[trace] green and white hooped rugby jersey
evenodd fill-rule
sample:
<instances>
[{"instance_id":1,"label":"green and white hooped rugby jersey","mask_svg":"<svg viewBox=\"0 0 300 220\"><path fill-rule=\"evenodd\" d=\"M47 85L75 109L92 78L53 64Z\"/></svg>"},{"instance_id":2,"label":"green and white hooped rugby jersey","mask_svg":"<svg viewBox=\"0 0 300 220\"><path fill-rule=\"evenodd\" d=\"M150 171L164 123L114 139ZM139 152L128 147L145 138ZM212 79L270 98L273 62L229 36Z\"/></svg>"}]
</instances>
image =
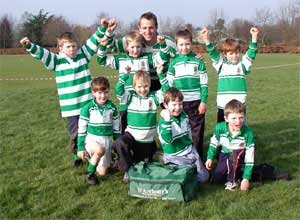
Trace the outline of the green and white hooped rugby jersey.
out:
<instances>
[{"instance_id":1,"label":"green and white hooped rugby jersey","mask_svg":"<svg viewBox=\"0 0 300 220\"><path fill-rule=\"evenodd\" d=\"M183 54L178 54L170 63L167 74L167 79L169 83L170 87L175 87L181 91L184 97L184 102L191 101L200 100L205 103L207 102L208 90L208 79L205 65L203 61L195 57L195 53L191 52L185 55Z\"/></svg>"},{"instance_id":2,"label":"green and white hooped rugby jersey","mask_svg":"<svg viewBox=\"0 0 300 220\"><path fill-rule=\"evenodd\" d=\"M33 43L31 43L25 47L32 56L42 62L48 70L55 71L55 77L62 117L68 117L78 115L80 114L80 110L87 102L93 98L91 91L91 74L88 65L92 57L96 52L99 44L99 40L105 35L110 37L105 28L101 26L96 31L77 52L75 58L71 59L62 53L57 54L52 52Z\"/></svg>"},{"instance_id":3,"label":"green and white hooped rugby jersey","mask_svg":"<svg viewBox=\"0 0 300 220\"><path fill-rule=\"evenodd\" d=\"M96 103L95 99L93 99L81 109L78 125L78 151L85 151L85 139L87 135L96 136L110 136L114 135L117 137L120 133L120 128L119 115L116 107L111 101L107 101L104 105L100 105Z\"/></svg>"},{"instance_id":4,"label":"green and white hooped rugby jersey","mask_svg":"<svg viewBox=\"0 0 300 220\"><path fill-rule=\"evenodd\" d=\"M223 109L227 103L233 99L239 100L240 102L245 103L246 101L247 94L246 75L250 74L250 70L252 63L256 56L257 48L257 43L251 42L247 51L242 57L242 58L238 63L234 64L230 62L217 51L212 43L206 45L206 48L213 62L213 66L219 75L218 79L217 98L217 106L219 109Z\"/></svg>"},{"instance_id":5,"label":"green and white hooped rugby jersey","mask_svg":"<svg viewBox=\"0 0 300 220\"><path fill-rule=\"evenodd\" d=\"M243 178L247 179L251 179L252 172L254 163L254 155L255 151L254 144L254 135L252 130L246 125L243 126L240 131L236 136L232 137L229 132L228 127L228 122L219 122L214 129L214 133L210 140L209 149L207 155L207 159L215 159L217 154L217 149L220 145L222 153L229 153L233 150L245 149L245 156L244 160L245 166L243 176Z\"/></svg>"}]
</instances>

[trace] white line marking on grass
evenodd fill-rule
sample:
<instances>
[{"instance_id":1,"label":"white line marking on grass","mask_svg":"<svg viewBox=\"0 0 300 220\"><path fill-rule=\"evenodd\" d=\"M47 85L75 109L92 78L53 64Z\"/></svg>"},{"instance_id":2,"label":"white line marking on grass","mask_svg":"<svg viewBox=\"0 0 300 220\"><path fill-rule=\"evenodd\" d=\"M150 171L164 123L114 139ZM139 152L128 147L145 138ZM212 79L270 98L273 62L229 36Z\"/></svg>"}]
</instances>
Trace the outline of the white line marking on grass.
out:
<instances>
[{"instance_id":1,"label":"white line marking on grass","mask_svg":"<svg viewBox=\"0 0 300 220\"><path fill-rule=\"evenodd\" d=\"M38 81L49 80L53 80L56 78L48 77L43 77L45 78L40 77L32 78L34 77L27 78L21 77L23 78L0 78L0 81L4 80L9 81ZM114 75L110 76L104 76L109 79L118 78L118 76ZM7 75L9 75L8 73Z\"/></svg>"},{"instance_id":2,"label":"white line marking on grass","mask_svg":"<svg viewBox=\"0 0 300 220\"><path fill-rule=\"evenodd\" d=\"M288 64L278 65L270 66L262 67L252 68L255 69L267 69L281 67L291 66L295 65L299 65L300 63L295 63L293 64Z\"/></svg>"}]
</instances>

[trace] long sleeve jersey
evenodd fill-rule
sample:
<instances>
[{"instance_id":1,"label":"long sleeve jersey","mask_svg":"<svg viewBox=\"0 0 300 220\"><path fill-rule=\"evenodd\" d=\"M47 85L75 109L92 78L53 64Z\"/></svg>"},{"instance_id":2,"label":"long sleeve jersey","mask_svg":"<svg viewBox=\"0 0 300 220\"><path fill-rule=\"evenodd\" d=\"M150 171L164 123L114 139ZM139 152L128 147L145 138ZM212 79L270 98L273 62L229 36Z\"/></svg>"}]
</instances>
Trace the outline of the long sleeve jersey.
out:
<instances>
[{"instance_id":1,"label":"long sleeve jersey","mask_svg":"<svg viewBox=\"0 0 300 220\"><path fill-rule=\"evenodd\" d=\"M92 97L90 85L91 83L91 74L88 65L92 57L96 53L99 43L99 39L105 35L106 29L103 27L99 27L96 31L76 53L75 58L70 58L62 53L57 54L52 52L33 43L31 43L25 46L26 50L35 58L41 61L47 69L55 72L55 77L61 112L62 117L67 117L79 115L81 107L83 107Z\"/></svg>"},{"instance_id":2,"label":"long sleeve jersey","mask_svg":"<svg viewBox=\"0 0 300 220\"><path fill-rule=\"evenodd\" d=\"M230 62L217 51L212 43L206 45L206 48L212 60L213 66L219 76L218 78L217 99L217 105L219 109L224 109L225 105L232 99L236 99L243 103L245 103L247 95L246 76L250 73L250 69L252 65L252 63L256 56L257 48L257 43L251 42L247 51L242 58L238 63L234 64Z\"/></svg>"},{"instance_id":3,"label":"long sleeve jersey","mask_svg":"<svg viewBox=\"0 0 300 220\"><path fill-rule=\"evenodd\" d=\"M167 79L169 83L170 87L175 87L183 93L184 97L184 102L189 101L201 100L201 102L207 102L208 90L208 79L205 65L203 61L195 57L195 53L191 52L186 55L179 54L172 60L171 60L167 74Z\"/></svg>"},{"instance_id":4,"label":"long sleeve jersey","mask_svg":"<svg viewBox=\"0 0 300 220\"><path fill-rule=\"evenodd\" d=\"M100 136L112 136L117 137L120 133L120 128L119 115L116 107L111 101L107 101L104 105L100 105L96 103L95 99L93 99L81 109L80 114L78 125L78 151L85 151L85 140L87 135Z\"/></svg>"},{"instance_id":5,"label":"long sleeve jersey","mask_svg":"<svg viewBox=\"0 0 300 220\"><path fill-rule=\"evenodd\" d=\"M189 123L189 119L186 113L182 112L179 117L175 117L171 116L170 120L166 121L163 117L160 117L157 130L162 149L164 154L176 155L184 151L190 147L193 143L192 144L191 129Z\"/></svg>"},{"instance_id":6,"label":"long sleeve jersey","mask_svg":"<svg viewBox=\"0 0 300 220\"><path fill-rule=\"evenodd\" d=\"M127 107L127 121L128 125L125 131L127 131L133 136L136 141L141 142L148 143L153 142L156 134L156 118L158 106L163 102L163 93L168 87L164 74L159 74L159 78L162 85L162 87L160 90L151 92L145 97L140 96L133 90L125 90L124 86L124 82L128 76L128 74L123 74L120 78L116 85L115 90L118 96L125 98Z\"/></svg>"},{"instance_id":7,"label":"long sleeve jersey","mask_svg":"<svg viewBox=\"0 0 300 220\"><path fill-rule=\"evenodd\" d=\"M255 150L254 145L254 135L252 130L246 125L243 126L240 131L236 136L232 137L229 132L228 127L228 122L220 122L215 127L213 136L211 138L207 155L207 159L215 159L217 154L217 149L220 145L222 153L230 153L234 150L245 149L245 156L244 160L245 166L243 176L244 179L251 179L252 172L254 163L254 154Z\"/></svg>"},{"instance_id":8,"label":"long sleeve jersey","mask_svg":"<svg viewBox=\"0 0 300 220\"><path fill-rule=\"evenodd\" d=\"M159 64L163 64L168 62L169 54L169 48L166 43L158 46L160 47L159 52L155 54L151 52L143 52L136 58L131 57L127 53L112 55L107 55L107 47L103 46L100 46L97 55L97 61L99 65L107 66L108 67L119 70L119 74L122 74L126 72L126 66L130 67L130 71L129 76L125 81L125 89L132 90L132 82L134 73L140 70L144 70L150 74L150 70L154 68ZM126 103L125 105L126 100L123 99L119 96L117 96L120 102L120 111L126 110Z\"/></svg>"},{"instance_id":9,"label":"long sleeve jersey","mask_svg":"<svg viewBox=\"0 0 300 220\"><path fill-rule=\"evenodd\" d=\"M122 53L126 53L127 52L125 48L126 42L126 37L122 37L124 38L115 39L115 37L108 46L109 50L118 53L118 52ZM169 48L169 54L171 58L175 57L176 53L177 53L176 44L173 38L167 35L163 35L164 38L168 48ZM143 45L143 52L149 52L154 54L155 55L159 53L160 51L160 45L158 42L151 46L144 44ZM151 79L156 80L158 76L157 77L156 69L153 67L150 68L150 73Z\"/></svg>"}]
</instances>

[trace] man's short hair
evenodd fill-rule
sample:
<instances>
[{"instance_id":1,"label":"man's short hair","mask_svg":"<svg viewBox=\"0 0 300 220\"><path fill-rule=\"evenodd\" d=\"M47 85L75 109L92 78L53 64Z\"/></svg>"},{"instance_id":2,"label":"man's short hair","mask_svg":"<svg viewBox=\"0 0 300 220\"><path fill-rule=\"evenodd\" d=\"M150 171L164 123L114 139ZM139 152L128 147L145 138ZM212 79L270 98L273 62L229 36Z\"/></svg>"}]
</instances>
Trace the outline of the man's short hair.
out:
<instances>
[{"instance_id":1,"label":"man's short hair","mask_svg":"<svg viewBox=\"0 0 300 220\"><path fill-rule=\"evenodd\" d=\"M157 18L155 14L151 12L147 12L143 14L140 16L139 22L139 26L140 26L140 22L143 18L149 20L154 20L155 27L158 28L158 23Z\"/></svg>"},{"instance_id":2,"label":"man's short hair","mask_svg":"<svg viewBox=\"0 0 300 220\"><path fill-rule=\"evenodd\" d=\"M97 92L97 91L101 91L101 92L106 90L110 88L109 80L105 77L95 77L97 78L93 78L91 85L91 87L92 91Z\"/></svg>"},{"instance_id":3,"label":"man's short hair","mask_svg":"<svg viewBox=\"0 0 300 220\"><path fill-rule=\"evenodd\" d=\"M224 112L224 116L226 116L226 117L231 113L244 113L245 115L245 109L246 111L245 105L239 101L235 99L232 100L225 105Z\"/></svg>"},{"instance_id":4,"label":"man's short hair","mask_svg":"<svg viewBox=\"0 0 300 220\"><path fill-rule=\"evenodd\" d=\"M73 33L69 32L65 32L61 34L57 39L57 43L58 47L62 47L65 42L75 42L76 44L77 40Z\"/></svg>"},{"instance_id":5,"label":"man's short hair","mask_svg":"<svg viewBox=\"0 0 300 220\"><path fill-rule=\"evenodd\" d=\"M175 40L177 44L178 39L181 38L188 38L192 43L192 33L187 29L183 29L185 30L180 30L176 32L175 36Z\"/></svg>"},{"instance_id":6,"label":"man's short hair","mask_svg":"<svg viewBox=\"0 0 300 220\"><path fill-rule=\"evenodd\" d=\"M149 73L143 70L139 70L134 74L133 79L133 87L134 87L137 81L141 81L147 83L149 83L149 87L151 82L151 81Z\"/></svg>"},{"instance_id":7,"label":"man's short hair","mask_svg":"<svg viewBox=\"0 0 300 220\"><path fill-rule=\"evenodd\" d=\"M175 101L177 99L179 101L183 101L183 97L184 98L182 93L181 92L181 91L174 87L171 87L167 89L164 96L164 103L167 104L171 101Z\"/></svg>"}]
</instances>

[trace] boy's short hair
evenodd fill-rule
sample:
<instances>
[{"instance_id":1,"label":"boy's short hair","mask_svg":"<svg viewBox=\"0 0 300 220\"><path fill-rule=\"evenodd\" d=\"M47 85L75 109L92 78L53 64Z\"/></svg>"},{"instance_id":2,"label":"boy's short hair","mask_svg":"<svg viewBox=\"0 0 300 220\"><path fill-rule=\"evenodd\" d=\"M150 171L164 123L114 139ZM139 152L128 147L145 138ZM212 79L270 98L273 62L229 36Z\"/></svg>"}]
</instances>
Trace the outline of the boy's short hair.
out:
<instances>
[{"instance_id":1,"label":"boy's short hair","mask_svg":"<svg viewBox=\"0 0 300 220\"><path fill-rule=\"evenodd\" d=\"M141 44L142 45L144 41L144 39L142 35L137 31L132 31L128 33L127 32L125 39L126 39L126 43L127 45L132 42L137 42Z\"/></svg>"},{"instance_id":2,"label":"boy's short hair","mask_svg":"<svg viewBox=\"0 0 300 220\"><path fill-rule=\"evenodd\" d=\"M239 101L235 99L232 100L225 105L224 112L224 116L226 116L226 117L231 113L244 113L245 115L245 109L246 109L244 104Z\"/></svg>"},{"instance_id":3,"label":"boy's short hair","mask_svg":"<svg viewBox=\"0 0 300 220\"><path fill-rule=\"evenodd\" d=\"M175 36L175 40L177 44L178 39L181 38L188 38L192 43L192 33L187 29L183 29L185 30L180 30L176 32Z\"/></svg>"},{"instance_id":4,"label":"boy's short hair","mask_svg":"<svg viewBox=\"0 0 300 220\"><path fill-rule=\"evenodd\" d=\"M140 22L143 18L149 20L154 20L155 27L158 28L158 23L157 18L155 14L151 12L147 12L143 14L140 16L139 22L139 26L140 26Z\"/></svg>"},{"instance_id":5,"label":"boy's short hair","mask_svg":"<svg viewBox=\"0 0 300 220\"><path fill-rule=\"evenodd\" d=\"M139 81L140 81L149 83L149 87L151 82L151 81L149 73L145 71L141 70L140 70L136 72L133 77L133 88L138 80Z\"/></svg>"},{"instance_id":6,"label":"boy's short hair","mask_svg":"<svg viewBox=\"0 0 300 220\"><path fill-rule=\"evenodd\" d=\"M65 42L77 42L77 40L73 33L69 32L65 32L61 34L57 39L57 43L58 47L62 47Z\"/></svg>"},{"instance_id":7,"label":"boy's short hair","mask_svg":"<svg viewBox=\"0 0 300 220\"><path fill-rule=\"evenodd\" d=\"M101 92L106 90L110 88L109 80L105 77L95 77L97 78L93 78L91 85L91 87L92 91L96 92L99 91Z\"/></svg>"},{"instance_id":8,"label":"boy's short hair","mask_svg":"<svg viewBox=\"0 0 300 220\"><path fill-rule=\"evenodd\" d=\"M231 38L226 38L222 43L221 49L222 53L233 52L239 51L241 50L241 46L239 40Z\"/></svg>"},{"instance_id":9,"label":"boy's short hair","mask_svg":"<svg viewBox=\"0 0 300 220\"><path fill-rule=\"evenodd\" d=\"M167 89L164 96L164 103L167 104L171 101L175 101L177 98L179 101L183 101L184 96L183 95L181 92L181 91L174 87L171 87Z\"/></svg>"}]
</instances>

